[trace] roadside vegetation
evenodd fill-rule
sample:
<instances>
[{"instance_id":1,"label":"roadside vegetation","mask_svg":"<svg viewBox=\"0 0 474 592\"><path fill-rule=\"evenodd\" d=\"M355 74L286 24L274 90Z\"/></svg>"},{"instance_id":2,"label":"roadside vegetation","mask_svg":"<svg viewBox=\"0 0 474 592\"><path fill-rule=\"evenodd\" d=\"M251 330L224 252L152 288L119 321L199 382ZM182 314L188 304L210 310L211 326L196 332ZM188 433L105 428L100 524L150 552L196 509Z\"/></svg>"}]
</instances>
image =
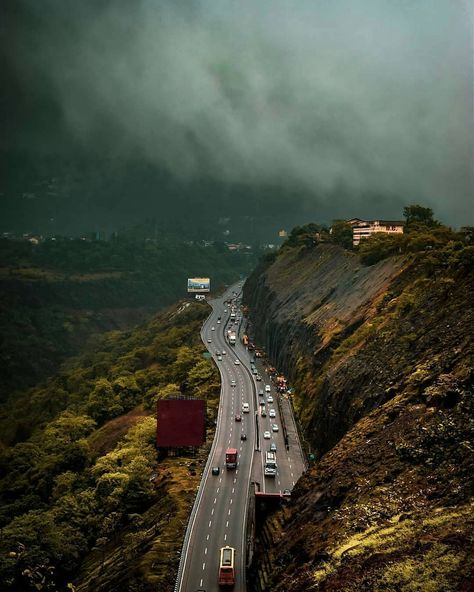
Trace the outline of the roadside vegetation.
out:
<instances>
[{"instance_id":1,"label":"roadside vegetation","mask_svg":"<svg viewBox=\"0 0 474 592\"><path fill-rule=\"evenodd\" d=\"M157 590L171 590L186 521L206 456L206 445L192 456L158 459L155 446L156 428L155 410L157 400L174 393L201 397L207 400L209 437L213 430L218 405L219 379L215 366L202 355L204 350L200 340L200 328L209 311L206 304L183 303L154 317L151 321L131 331L106 333L78 357L69 360L58 373L42 384L17 394L5 408L1 428L17 444L4 446L0 459L0 578L3 590Z\"/></svg>"}]
</instances>

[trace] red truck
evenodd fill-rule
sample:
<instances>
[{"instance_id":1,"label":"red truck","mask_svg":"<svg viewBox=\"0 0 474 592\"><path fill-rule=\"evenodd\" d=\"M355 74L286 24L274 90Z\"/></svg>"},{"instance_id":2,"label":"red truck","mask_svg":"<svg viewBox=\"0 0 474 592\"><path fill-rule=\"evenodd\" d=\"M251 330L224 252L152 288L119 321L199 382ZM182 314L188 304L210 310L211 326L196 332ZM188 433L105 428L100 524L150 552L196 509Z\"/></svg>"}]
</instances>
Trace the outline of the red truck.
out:
<instances>
[{"instance_id":1,"label":"red truck","mask_svg":"<svg viewBox=\"0 0 474 592\"><path fill-rule=\"evenodd\" d=\"M228 448L226 451L226 465L227 469L233 469L237 467L237 453L238 455L237 449L233 448Z\"/></svg>"}]
</instances>

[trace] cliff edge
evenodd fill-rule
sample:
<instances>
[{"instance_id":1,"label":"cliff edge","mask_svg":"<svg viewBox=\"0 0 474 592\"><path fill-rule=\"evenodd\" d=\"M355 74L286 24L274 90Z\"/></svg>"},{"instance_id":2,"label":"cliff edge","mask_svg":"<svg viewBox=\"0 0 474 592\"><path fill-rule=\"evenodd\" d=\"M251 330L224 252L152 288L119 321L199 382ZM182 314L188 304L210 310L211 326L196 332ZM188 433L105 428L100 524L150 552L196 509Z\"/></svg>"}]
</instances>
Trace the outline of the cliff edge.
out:
<instances>
[{"instance_id":1,"label":"cliff edge","mask_svg":"<svg viewBox=\"0 0 474 592\"><path fill-rule=\"evenodd\" d=\"M293 402L308 449L318 459L296 485L289 505L266 521L251 577L255 590L290 591L426 591L473 590L472 517L474 430L472 390L474 372L473 317L474 274L472 266L460 265L430 252L391 257L369 266L362 265L358 256L335 245L324 244L284 249L261 264L244 285L244 303L249 307L250 329L258 344L265 347L270 361L289 378L294 389Z\"/></svg>"}]
</instances>

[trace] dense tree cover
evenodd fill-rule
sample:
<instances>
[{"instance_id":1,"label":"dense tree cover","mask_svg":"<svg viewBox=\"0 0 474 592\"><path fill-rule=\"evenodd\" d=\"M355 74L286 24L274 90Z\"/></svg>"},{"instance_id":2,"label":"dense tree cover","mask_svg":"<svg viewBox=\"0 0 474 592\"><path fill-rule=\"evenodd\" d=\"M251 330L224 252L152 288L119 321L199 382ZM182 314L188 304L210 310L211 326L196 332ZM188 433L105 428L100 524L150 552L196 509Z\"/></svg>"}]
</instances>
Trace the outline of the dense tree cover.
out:
<instances>
[{"instance_id":1,"label":"dense tree cover","mask_svg":"<svg viewBox=\"0 0 474 592\"><path fill-rule=\"evenodd\" d=\"M89 334L121 326L125 323L170 304L186 294L186 278L194 276L211 276L213 289L236 280L251 269L255 255L227 251L220 246L189 245L169 238L158 241L147 241L130 238L122 238L109 241L91 241L59 239L32 245L27 241L0 240L0 284L3 297L0 303L0 403L11 391L35 384L40 379L52 374L62 360L78 351ZM125 311L123 315L118 314L116 308Z\"/></svg>"},{"instance_id":2,"label":"dense tree cover","mask_svg":"<svg viewBox=\"0 0 474 592\"><path fill-rule=\"evenodd\" d=\"M60 589L77 571L81 559L92 547L103 545L114 533L127 526L133 515L144 511L157 499L151 477L157 463L155 445L156 419L152 416L144 418L128 431L113 449L99 457L91 442L102 424L142 404L153 413L157 399L179 393L204 397L216 391L218 376L213 364L203 357L198 331L209 310L205 304L190 304L161 314L142 327L129 332L106 333L85 353L73 360L56 376L43 385L27 391L10 402L2 428L22 425L21 433L33 432L28 439L4 449L0 457L0 526L0 579L7 590Z\"/></svg>"}]
</instances>

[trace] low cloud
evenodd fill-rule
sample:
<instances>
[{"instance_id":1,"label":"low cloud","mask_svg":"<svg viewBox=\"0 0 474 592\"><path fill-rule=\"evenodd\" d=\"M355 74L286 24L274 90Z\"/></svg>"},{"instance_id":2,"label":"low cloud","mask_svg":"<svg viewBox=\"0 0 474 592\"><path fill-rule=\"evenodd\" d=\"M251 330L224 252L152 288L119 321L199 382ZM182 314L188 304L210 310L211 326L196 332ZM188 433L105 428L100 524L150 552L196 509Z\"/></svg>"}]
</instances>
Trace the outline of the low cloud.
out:
<instances>
[{"instance_id":1,"label":"low cloud","mask_svg":"<svg viewBox=\"0 0 474 592\"><path fill-rule=\"evenodd\" d=\"M443 0L333 0L250 2L203 0L191 3L150 1L85 2L33 0L21 4L29 18L28 43L15 48L16 63L25 81L59 108L64 126L75 139L102 152L140 157L185 178L205 176L234 183L281 184L320 196L332 195L339 185L357 202L366 194L397 195L404 203L424 202L454 224L464 223L473 199L472 13L468 3Z\"/></svg>"}]
</instances>

